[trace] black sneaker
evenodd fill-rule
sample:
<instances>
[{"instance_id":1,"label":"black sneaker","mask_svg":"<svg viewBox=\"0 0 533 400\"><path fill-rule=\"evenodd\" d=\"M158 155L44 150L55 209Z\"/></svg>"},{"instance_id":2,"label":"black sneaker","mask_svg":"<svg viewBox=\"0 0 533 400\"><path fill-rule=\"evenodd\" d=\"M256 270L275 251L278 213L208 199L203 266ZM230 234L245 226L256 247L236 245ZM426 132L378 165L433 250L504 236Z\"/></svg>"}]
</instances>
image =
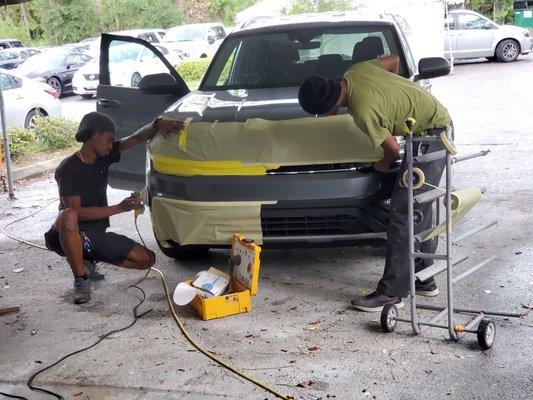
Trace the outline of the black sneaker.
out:
<instances>
[{"instance_id":1,"label":"black sneaker","mask_svg":"<svg viewBox=\"0 0 533 400\"><path fill-rule=\"evenodd\" d=\"M438 288L437 287L435 280L431 278L424 282L418 281L418 279L415 283L415 287L416 295L424 296L429 297L433 297L437 296L440 292Z\"/></svg>"},{"instance_id":2,"label":"black sneaker","mask_svg":"<svg viewBox=\"0 0 533 400\"><path fill-rule=\"evenodd\" d=\"M82 278L74 278L74 293L73 298L75 304L81 304L85 303L89 301L91 297L91 280Z\"/></svg>"},{"instance_id":3,"label":"black sneaker","mask_svg":"<svg viewBox=\"0 0 533 400\"><path fill-rule=\"evenodd\" d=\"M399 308L404 308L404 303L400 297L393 297L385 295L379 294L378 295L377 291L362 297L357 298L352 300L351 303L357 310L368 312L380 312L385 305L391 304L395 304Z\"/></svg>"}]
</instances>

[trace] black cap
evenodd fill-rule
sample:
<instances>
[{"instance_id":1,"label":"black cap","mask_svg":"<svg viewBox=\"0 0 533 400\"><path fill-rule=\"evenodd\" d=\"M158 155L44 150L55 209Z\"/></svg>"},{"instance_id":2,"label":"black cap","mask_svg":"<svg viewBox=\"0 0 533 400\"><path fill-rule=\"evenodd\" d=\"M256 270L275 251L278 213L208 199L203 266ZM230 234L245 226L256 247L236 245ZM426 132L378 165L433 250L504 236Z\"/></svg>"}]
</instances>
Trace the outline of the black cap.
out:
<instances>
[{"instance_id":1,"label":"black cap","mask_svg":"<svg viewBox=\"0 0 533 400\"><path fill-rule=\"evenodd\" d=\"M341 93L341 87L340 82L322 76L315 75L308 77L299 89L298 98L300 104L305 111L310 114L324 114L331 110L338 101Z\"/></svg>"},{"instance_id":2,"label":"black cap","mask_svg":"<svg viewBox=\"0 0 533 400\"><path fill-rule=\"evenodd\" d=\"M79 125L78 130L75 136L77 142L84 142L88 140L94 132L110 132L116 135L116 127L112 119L106 115L102 113L94 111L87 114L83 117Z\"/></svg>"}]
</instances>

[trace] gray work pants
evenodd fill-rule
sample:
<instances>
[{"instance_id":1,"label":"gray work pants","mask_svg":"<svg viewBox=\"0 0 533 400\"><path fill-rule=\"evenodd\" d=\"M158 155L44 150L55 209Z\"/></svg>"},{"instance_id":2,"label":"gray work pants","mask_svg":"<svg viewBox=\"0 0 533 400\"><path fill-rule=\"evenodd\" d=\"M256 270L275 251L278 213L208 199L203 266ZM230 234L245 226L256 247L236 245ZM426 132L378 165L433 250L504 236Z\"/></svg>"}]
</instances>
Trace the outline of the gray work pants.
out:
<instances>
[{"instance_id":1,"label":"gray work pants","mask_svg":"<svg viewBox=\"0 0 533 400\"><path fill-rule=\"evenodd\" d=\"M407 189L399 184L401 178L407 168L405 154L395 184L391 200L389 214L389 222L387 234L386 259L383 276L378 285L377 293L395 297L406 297L409 291L409 262L408 239L408 214ZM437 187L442 177L446 162L444 158L434 161L420 164L414 163L414 165L422 169L425 175L425 181ZM414 229L415 234L430 228L432 224L432 203L418 204L414 204L415 215L419 212L422 218L415 224ZM439 151L445 149L441 142L423 142L413 142L413 156ZM420 251L426 253L434 253L433 241L429 240L420 244L415 241L415 251ZM425 259L415 259L415 268L417 272L433 264L433 260ZM434 189L424 184L420 189L413 191L415 195ZM442 129L430 130L431 135L439 133Z\"/></svg>"}]
</instances>

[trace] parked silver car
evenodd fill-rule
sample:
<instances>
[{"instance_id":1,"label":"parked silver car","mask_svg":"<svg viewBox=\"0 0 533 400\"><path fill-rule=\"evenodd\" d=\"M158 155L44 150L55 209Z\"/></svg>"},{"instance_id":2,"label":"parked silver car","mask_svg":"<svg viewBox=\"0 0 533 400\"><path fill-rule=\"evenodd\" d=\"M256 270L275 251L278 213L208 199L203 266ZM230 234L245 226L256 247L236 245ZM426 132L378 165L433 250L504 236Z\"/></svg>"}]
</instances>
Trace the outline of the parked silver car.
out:
<instances>
[{"instance_id":1,"label":"parked silver car","mask_svg":"<svg viewBox=\"0 0 533 400\"><path fill-rule=\"evenodd\" d=\"M533 52L533 35L526 29L509 25L499 25L485 17L473 11L467 10L450 11L445 21L445 34L444 52L446 58L464 59L485 57L491 61L497 60L507 62L515 61L519 55Z\"/></svg>"},{"instance_id":2,"label":"parked silver car","mask_svg":"<svg viewBox=\"0 0 533 400\"><path fill-rule=\"evenodd\" d=\"M6 110L6 122L7 126L13 126L26 127L30 126L37 115L48 116L61 116L61 104L58 99L59 95L53 88L42 82L37 82L13 71L9 71L0 69L0 83L2 88Z\"/></svg>"}]
</instances>

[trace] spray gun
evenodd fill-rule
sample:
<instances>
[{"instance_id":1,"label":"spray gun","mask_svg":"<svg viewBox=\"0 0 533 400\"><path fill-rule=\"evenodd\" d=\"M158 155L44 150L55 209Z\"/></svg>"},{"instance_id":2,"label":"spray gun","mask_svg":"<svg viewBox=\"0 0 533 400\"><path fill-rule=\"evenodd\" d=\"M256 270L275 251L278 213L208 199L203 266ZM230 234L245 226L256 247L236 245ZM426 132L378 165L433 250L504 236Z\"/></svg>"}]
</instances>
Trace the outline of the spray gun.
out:
<instances>
[{"instance_id":1,"label":"spray gun","mask_svg":"<svg viewBox=\"0 0 533 400\"><path fill-rule=\"evenodd\" d=\"M144 197L141 192L131 192L131 197L135 198L139 198L141 201L142 207L134 210L134 216L137 217L140 215L144 213L145 204Z\"/></svg>"}]
</instances>

